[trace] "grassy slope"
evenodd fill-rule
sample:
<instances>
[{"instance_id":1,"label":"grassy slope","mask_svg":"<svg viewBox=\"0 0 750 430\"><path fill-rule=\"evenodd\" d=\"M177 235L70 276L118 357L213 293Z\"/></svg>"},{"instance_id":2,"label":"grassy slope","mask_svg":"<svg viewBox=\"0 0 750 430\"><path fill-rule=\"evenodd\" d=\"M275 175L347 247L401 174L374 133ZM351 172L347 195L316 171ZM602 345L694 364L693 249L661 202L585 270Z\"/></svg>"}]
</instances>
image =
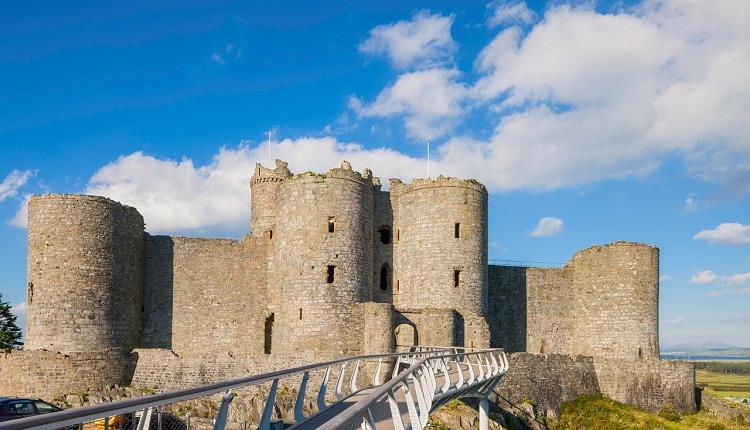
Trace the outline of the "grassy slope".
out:
<instances>
[{"instance_id":1,"label":"grassy slope","mask_svg":"<svg viewBox=\"0 0 750 430\"><path fill-rule=\"evenodd\" d=\"M704 394L713 395L719 397L727 397L731 396L738 397L750 397L750 375L742 375L716 372L705 370L696 370L696 381L699 386L706 386Z\"/></svg>"},{"instance_id":2,"label":"grassy slope","mask_svg":"<svg viewBox=\"0 0 750 430\"><path fill-rule=\"evenodd\" d=\"M750 430L750 423L745 424L720 420L709 415L705 412L681 416L673 412L667 412L657 415L648 413L620 403L600 395L593 396L581 396L574 400L564 404L559 422L556 428L560 430L576 430L580 429L593 430L636 430L661 428L665 430L680 430L697 429L720 430Z\"/></svg>"}]
</instances>

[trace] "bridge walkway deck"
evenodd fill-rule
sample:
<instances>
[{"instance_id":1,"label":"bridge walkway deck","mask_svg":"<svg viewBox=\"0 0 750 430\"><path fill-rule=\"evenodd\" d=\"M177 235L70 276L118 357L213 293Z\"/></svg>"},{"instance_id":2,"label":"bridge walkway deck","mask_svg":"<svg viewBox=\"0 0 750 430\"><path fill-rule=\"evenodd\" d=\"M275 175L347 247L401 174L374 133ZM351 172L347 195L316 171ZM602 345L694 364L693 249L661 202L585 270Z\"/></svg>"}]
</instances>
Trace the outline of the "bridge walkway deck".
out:
<instances>
[{"instance_id":1,"label":"bridge walkway deck","mask_svg":"<svg viewBox=\"0 0 750 430\"><path fill-rule=\"evenodd\" d=\"M308 418L304 421L291 428L295 430L309 430L318 428L323 424L335 419L347 409L366 397L376 389L369 386L354 393L323 411ZM370 410L377 429L392 430L396 428L393 421L389 404L385 395L373 405ZM400 413L402 422L406 428L410 420L406 398L406 394L403 389L396 389L393 394ZM436 392L440 391L445 382L445 374L439 371L436 375ZM459 381L458 373L454 368L449 373L451 385L455 385ZM474 363L472 367L476 375L480 374L478 366ZM409 391L414 392L413 382L408 381ZM462 364L462 371L468 370L468 365Z\"/></svg>"}]
</instances>

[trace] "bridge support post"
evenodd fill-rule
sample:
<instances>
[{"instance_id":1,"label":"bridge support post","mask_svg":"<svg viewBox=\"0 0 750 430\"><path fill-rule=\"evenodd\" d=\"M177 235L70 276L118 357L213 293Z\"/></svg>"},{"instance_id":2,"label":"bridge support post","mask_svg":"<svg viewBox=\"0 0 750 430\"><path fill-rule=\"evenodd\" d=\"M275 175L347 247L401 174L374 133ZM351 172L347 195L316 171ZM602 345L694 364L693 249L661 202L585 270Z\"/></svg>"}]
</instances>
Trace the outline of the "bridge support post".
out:
<instances>
[{"instance_id":1,"label":"bridge support post","mask_svg":"<svg viewBox=\"0 0 750 430\"><path fill-rule=\"evenodd\" d=\"M489 420L488 416L489 412L489 402L487 396L482 396L479 400L479 430L488 430L489 424Z\"/></svg>"}]
</instances>

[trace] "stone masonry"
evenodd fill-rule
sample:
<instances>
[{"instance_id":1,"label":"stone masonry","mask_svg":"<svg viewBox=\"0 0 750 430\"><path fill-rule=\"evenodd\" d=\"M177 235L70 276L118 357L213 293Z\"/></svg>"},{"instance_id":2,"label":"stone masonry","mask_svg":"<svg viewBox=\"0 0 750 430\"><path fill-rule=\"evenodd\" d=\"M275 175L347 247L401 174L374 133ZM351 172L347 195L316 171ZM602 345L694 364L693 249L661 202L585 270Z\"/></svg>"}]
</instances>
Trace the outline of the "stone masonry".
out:
<instances>
[{"instance_id":1,"label":"stone masonry","mask_svg":"<svg viewBox=\"0 0 750 430\"><path fill-rule=\"evenodd\" d=\"M453 178L417 179L409 184L391 178L389 191L382 190L380 180L369 171L355 172L347 162L325 173L293 174L282 160L272 168L256 165L251 181L251 232L240 240L154 236L144 232L144 220L135 209L96 195L35 195L29 202L28 291L29 312L25 350L0 356L0 393L47 395L86 385L91 389L110 384L147 383L168 387L192 385L250 371L258 372L345 355L383 353L418 345L438 344L472 347L505 347L507 351L538 354L517 363L544 363L546 381L568 360L543 358L546 353L588 357L573 359L588 393L596 387L616 398L654 408L667 401L689 410L694 379L690 367L662 365L658 360L658 248L623 241L580 251L561 269L487 266L488 192L478 181ZM180 374L162 378L165 359ZM537 366L519 366L517 381Z\"/></svg>"}]
</instances>

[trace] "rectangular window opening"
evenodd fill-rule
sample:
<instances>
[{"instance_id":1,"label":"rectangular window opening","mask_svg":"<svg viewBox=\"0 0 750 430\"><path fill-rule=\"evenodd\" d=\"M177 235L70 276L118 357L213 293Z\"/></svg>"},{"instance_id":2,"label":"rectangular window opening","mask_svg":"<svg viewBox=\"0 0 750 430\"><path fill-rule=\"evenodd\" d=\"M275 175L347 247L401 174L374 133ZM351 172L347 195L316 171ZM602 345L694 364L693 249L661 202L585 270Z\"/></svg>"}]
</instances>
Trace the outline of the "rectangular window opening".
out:
<instances>
[{"instance_id":1,"label":"rectangular window opening","mask_svg":"<svg viewBox=\"0 0 750 430\"><path fill-rule=\"evenodd\" d=\"M397 229L396 241L400 241L400 230Z\"/></svg>"},{"instance_id":2,"label":"rectangular window opening","mask_svg":"<svg viewBox=\"0 0 750 430\"><path fill-rule=\"evenodd\" d=\"M329 233L334 233L335 231L335 218L333 217L329 217L328 220L328 225L327 223Z\"/></svg>"},{"instance_id":3,"label":"rectangular window opening","mask_svg":"<svg viewBox=\"0 0 750 430\"><path fill-rule=\"evenodd\" d=\"M274 319L274 313L272 313L265 319L264 342L264 354L272 354L272 334Z\"/></svg>"},{"instance_id":4,"label":"rectangular window opening","mask_svg":"<svg viewBox=\"0 0 750 430\"><path fill-rule=\"evenodd\" d=\"M330 284L334 283L335 275L335 267L337 266L332 265L328 265L327 268L327 272L326 281L329 285Z\"/></svg>"},{"instance_id":5,"label":"rectangular window opening","mask_svg":"<svg viewBox=\"0 0 750 430\"><path fill-rule=\"evenodd\" d=\"M454 228L454 237L456 238L460 238L460 223L455 223Z\"/></svg>"},{"instance_id":6,"label":"rectangular window opening","mask_svg":"<svg viewBox=\"0 0 750 430\"><path fill-rule=\"evenodd\" d=\"M302 315L303 311L302 308L299 308L299 320L302 320Z\"/></svg>"},{"instance_id":7,"label":"rectangular window opening","mask_svg":"<svg viewBox=\"0 0 750 430\"><path fill-rule=\"evenodd\" d=\"M454 283L454 287L459 287L460 283L460 270L454 270L454 274L453 279Z\"/></svg>"}]
</instances>

